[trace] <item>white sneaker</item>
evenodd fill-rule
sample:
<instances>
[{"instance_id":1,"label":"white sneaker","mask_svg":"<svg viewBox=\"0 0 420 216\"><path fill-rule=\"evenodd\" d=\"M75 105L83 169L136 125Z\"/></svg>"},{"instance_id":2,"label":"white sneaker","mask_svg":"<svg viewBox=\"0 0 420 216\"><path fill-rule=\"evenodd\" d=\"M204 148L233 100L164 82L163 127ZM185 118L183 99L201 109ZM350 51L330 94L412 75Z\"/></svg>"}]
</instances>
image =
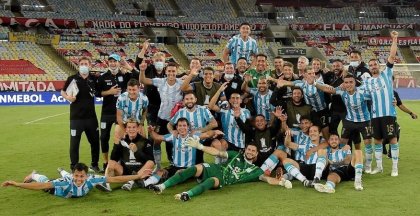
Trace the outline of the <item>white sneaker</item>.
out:
<instances>
[{"instance_id":1,"label":"white sneaker","mask_svg":"<svg viewBox=\"0 0 420 216\"><path fill-rule=\"evenodd\" d=\"M365 171L364 172L368 174L371 174L372 173L372 169L370 165L365 165Z\"/></svg>"},{"instance_id":2,"label":"white sneaker","mask_svg":"<svg viewBox=\"0 0 420 216\"><path fill-rule=\"evenodd\" d=\"M362 183L362 181L360 180L355 180L354 185L355 190L360 191L362 191L364 189Z\"/></svg>"},{"instance_id":3,"label":"white sneaker","mask_svg":"<svg viewBox=\"0 0 420 216\"><path fill-rule=\"evenodd\" d=\"M374 175L375 174L382 173L383 172L383 168L380 168L378 167L373 170L372 171L370 174Z\"/></svg>"},{"instance_id":4,"label":"white sneaker","mask_svg":"<svg viewBox=\"0 0 420 216\"><path fill-rule=\"evenodd\" d=\"M290 181L283 178L281 178L279 184L281 186L283 186L287 189L291 189L292 187L292 183Z\"/></svg>"},{"instance_id":5,"label":"white sneaker","mask_svg":"<svg viewBox=\"0 0 420 216\"><path fill-rule=\"evenodd\" d=\"M129 182L126 183L120 188L127 191L131 191L133 184Z\"/></svg>"},{"instance_id":6,"label":"white sneaker","mask_svg":"<svg viewBox=\"0 0 420 216\"><path fill-rule=\"evenodd\" d=\"M391 176L393 177L397 177L398 175L398 168L392 168Z\"/></svg>"},{"instance_id":7,"label":"white sneaker","mask_svg":"<svg viewBox=\"0 0 420 216\"><path fill-rule=\"evenodd\" d=\"M327 185L316 183L318 184L314 184L315 191L316 189L318 192L325 193L335 193L335 189Z\"/></svg>"}]
</instances>

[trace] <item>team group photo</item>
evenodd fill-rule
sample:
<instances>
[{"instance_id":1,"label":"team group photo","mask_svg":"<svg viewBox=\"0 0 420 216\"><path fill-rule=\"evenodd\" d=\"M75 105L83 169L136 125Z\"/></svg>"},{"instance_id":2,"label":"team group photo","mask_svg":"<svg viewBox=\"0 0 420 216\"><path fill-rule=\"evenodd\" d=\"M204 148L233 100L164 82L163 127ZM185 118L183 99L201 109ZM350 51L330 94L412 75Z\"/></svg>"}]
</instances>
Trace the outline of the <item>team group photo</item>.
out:
<instances>
[{"instance_id":1,"label":"team group photo","mask_svg":"<svg viewBox=\"0 0 420 216\"><path fill-rule=\"evenodd\" d=\"M0 215L99 215L197 215L321 215L330 214L355 215L417 215L419 167L418 153L420 98L420 2L407 0L366 1L348 0L339 1L205 0L194 1L176 0L94 0L72 1L50 0L1 0L0 7L0 94L2 141L0 188Z\"/></svg>"}]
</instances>

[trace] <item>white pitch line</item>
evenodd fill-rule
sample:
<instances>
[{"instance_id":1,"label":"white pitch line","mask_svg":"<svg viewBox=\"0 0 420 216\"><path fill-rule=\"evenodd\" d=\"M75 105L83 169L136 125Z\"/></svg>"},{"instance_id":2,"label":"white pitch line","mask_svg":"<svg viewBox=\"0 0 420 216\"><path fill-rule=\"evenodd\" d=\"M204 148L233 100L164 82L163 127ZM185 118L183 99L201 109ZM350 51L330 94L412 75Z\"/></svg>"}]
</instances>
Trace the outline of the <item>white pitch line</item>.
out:
<instances>
[{"instance_id":1,"label":"white pitch line","mask_svg":"<svg viewBox=\"0 0 420 216\"><path fill-rule=\"evenodd\" d=\"M50 118L56 117L62 115L67 114L70 112L65 112L63 113L58 114L54 115L48 116L42 118L36 119L35 120L24 123L25 125L40 121Z\"/></svg>"}]
</instances>

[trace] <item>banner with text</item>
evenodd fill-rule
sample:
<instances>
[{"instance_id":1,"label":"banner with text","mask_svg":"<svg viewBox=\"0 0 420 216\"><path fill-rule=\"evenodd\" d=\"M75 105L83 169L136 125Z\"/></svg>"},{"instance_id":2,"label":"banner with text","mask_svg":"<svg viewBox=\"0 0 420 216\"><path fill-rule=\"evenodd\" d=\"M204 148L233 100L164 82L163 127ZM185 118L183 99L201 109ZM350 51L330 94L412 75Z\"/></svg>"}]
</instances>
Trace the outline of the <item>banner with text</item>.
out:
<instances>
[{"instance_id":1,"label":"banner with text","mask_svg":"<svg viewBox=\"0 0 420 216\"><path fill-rule=\"evenodd\" d=\"M390 37L370 37L368 40L368 45L374 46L383 45L391 45L392 43L392 38ZM416 46L420 45L420 37L399 37L398 40L398 45L403 46Z\"/></svg>"},{"instance_id":2,"label":"banner with text","mask_svg":"<svg viewBox=\"0 0 420 216\"><path fill-rule=\"evenodd\" d=\"M76 20L68 19L61 19L39 18L31 18L17 17L19 18L13 17L0 17L0 25L11 25L9 26L17 25L21 25L30 28L30 27L34 27L40 25L47 27L56 28L56 29L63 28L76 28L78 27L77 22Z\"/></svg>"},{"instance_id":3,"label":"banner with text","mask_svg":"<svg viewBox=\"0 0 420 216\"><path fill-rule=\"evenodd\" d=\"M59 29L60 28L75 28L82 27L104 29L128 29L150 27L168 27L185 30L208 30L212 31L239 30L240 24L224 23L192 23L170 22L152 22L130 21L123 21L101 20L86 20L79 23L75 20L71 19L60 19L38 18L26 18L18 17L20 18L10 17L0 17L0 25L22 25L28 27L32 27L40 25L47 27ZM259 23L261 24L251 24L251 30L262 30L266 29L267 25Z\"/></svg>"},{"instance_id":4,"label":"banner with text","mask_svg":"<svg viewBox=\"0 0 420 216\"><path fill-rule=\"evenodd\" d=\"M53 91L59 91L64 87L65 81L0 81L0 92L18 92L16 91L25 92L31 92L38 91L36 92Z\"/></svg>"},{"instance_id":5,"label":"banner with text","mask_svg":"<svg viewBox=\"0 0 420 216\"><path fill-rule=\"evenodd\" d=\"M69 102L60 95L60 92L0 92L0 106L26 105L69 105ZM95 98L95 104L102 104L102 98Z\"/></svg>"},{"instance_id":6,"label":"banner with text","mask_svg":"<svg viewBox=\"0 0 420 216\"><path fill-rule=\"evenodd\" d=\"M369 31L385 29L419 29L419 25L413 24L397 24L393 23L383 24L378 23L376 24L330 24L327 23L323 24L289 24L289 29L292 30L301 30L299 31L308 30L321 30L326 31L335 30L352 31L350 30L361 31Z\"/></svg>"}]
</instances>

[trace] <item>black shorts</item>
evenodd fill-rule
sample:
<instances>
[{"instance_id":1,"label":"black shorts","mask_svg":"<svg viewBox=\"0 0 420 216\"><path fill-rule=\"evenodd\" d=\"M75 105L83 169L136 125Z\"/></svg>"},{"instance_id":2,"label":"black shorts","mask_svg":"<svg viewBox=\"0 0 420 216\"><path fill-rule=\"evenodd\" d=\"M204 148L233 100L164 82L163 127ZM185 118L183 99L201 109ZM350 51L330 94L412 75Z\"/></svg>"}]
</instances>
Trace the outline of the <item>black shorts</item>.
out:
<instances>
[{"instance_id":1,"label":"black shorts","mask_svg":"<svg viewBox=\"0 0 420 216\"><path fill-rule=\"evenodd\" d=\"M398 123L396 121L397 129L397 141L399 141L400 135L400 127ZM389 144L390 142L390 140L388 139L383 139L383 142L381 143L385 144Z\"/></svg>"},{"instance_id":2,"label":"black shorts","mask_svg":"<svg viewBox=\"0 0 420 216\"><path fill-rule=\"evenodd\" d=\"M361 142L360 138L360 134L361 134L364 140L373 138L372 137L372 129L370 121L360 122L352 122L345 119L343 121L343 125L341 134L341 138L346 139L350 139L351 137L353 141L356 145L357 144Z\"/></svg>"},{"instance_id":3,"label":"black shorts","mask_svg":"<svg viewBox=\"0 0 420 216\"><path fill-rule=\"evenodd\" d=\"M311 118L314 125L319 126L321 129L329 126L330 120L330 114L328 109L326 109L316 112L310 114L312 114Z\"/></svg>"},{"instance_id":4,"label":"black shorts","mask_svg":"<svg viewBox=\"0 0 420 216\"><path fill-rule=\"evenodd\" d=\"M228 151L235 151L239 152L244 149L242 148L240 148L229 142L230 141L225 140L228 144L227 152Z\"/></svg>"},{"instance_id":5,"label":"black shorts","mask_svg":"<svg viewBox=\"0 0 420 216\"><path fill-rule=\"evenodd\" d=\"M389 140L395 137L397 137L397 132L398 128L397 127L396 118L392 116L383 116L385 117L373 118L371 121L373 129L373 135L374 139L380 140L381 139L387 139Z\"/></svg>"},{"instance_id":6,"label":"black shorts","mask_svg":"<svg viewBox=\"0 0 420 216\"><path fill-rule=\"evenodd\" d=\"M316 170L316 164L308 164L310 165L303 163L299 163L300 171L308 180L313 180ZM324 169L322 174L321 179L327 179L329 171L329 165L327 165Z\"/></svg>"},{"instance_id":7,"label":"black shorts","mask_svg":"<svg viewBox=\"0 0 420 216\"><path fill-rule=\"evenodd\" d=\"M138 171L142 168L144 164L140 162L120 162L120 163L123 168L123 175L130 175L137 174Z\"/></svg>"},{"instance_id":8,"label":"black shorts","mask_svg":"<svg viewBox=\"0 0 420 216\"><path fill-rule=\"evenodd\" d=\"M355 168L350 164L348 165L341 166L333 170L331 170L331 173L335 173L340 176L342 182L343 181L350 181L355 178Z\"/></svg>"},{"instance_id":9,"label":"black shorts","mask_svg":"<svg viewBox=\"0 0 420 216\"><path fill-rule=\"evenodd\" d=\"M185 169L189 167L178 167L171 165L169 167L163 168L168 171L167 179L168 178L169 178L176 174L179 170Z\"/></svg>"}]
</instances>

